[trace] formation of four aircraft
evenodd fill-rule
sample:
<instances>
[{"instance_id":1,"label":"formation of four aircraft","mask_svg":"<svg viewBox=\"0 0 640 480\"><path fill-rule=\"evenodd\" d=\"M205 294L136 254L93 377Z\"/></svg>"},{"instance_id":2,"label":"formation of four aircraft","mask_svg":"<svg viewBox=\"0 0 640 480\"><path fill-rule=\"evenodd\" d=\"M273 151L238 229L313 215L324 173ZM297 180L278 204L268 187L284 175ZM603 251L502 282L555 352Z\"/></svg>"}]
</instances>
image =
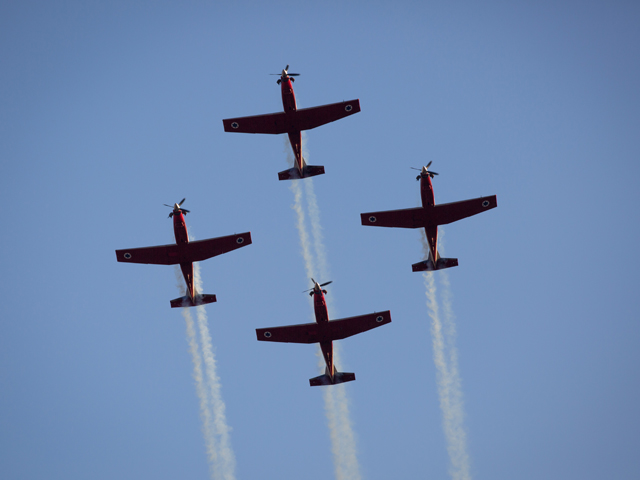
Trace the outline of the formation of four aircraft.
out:
<instances>
[{"instance_id":1,"label":"formation of four aircraft","mask_svg":"<svg viewBox=\"0 0 640 480\"><path fill-rule=\"evenodd\" d=\"M226 132L274 134L288 134L295 158L295 167L278 173L279 180L293 180L324 174L324 166L307 165L302 155L301 132L360 112L359 99L298 110L293 89L295 73L288 73L289 65L279 75L284 112L222 120ZM458 259L440 257L437 247L438 226L451 223L496 207L497 199L495 195L445 204L435 205L432 179L437 173L429 170L430 164L421 168L419 175L422 207L360 214L362 225L407 228L424 228L429 246L428 258L412 265L413 271L432 271L457 266ZM189 241L184 215L190 212L182 207L184 200L171 206L176 244L116 250L118 262L169 265L180 265L186 284L186 295L170 301L172 308L198 306L216 302L216 296L195 291L192 263L200 261L252 244L250 232L196 241ZM355 373L338 372L333 361L333 342L391 322L390 311L369 314L329 321L324 286L332 282L320 284L312 279L314 285L310 292L314 300L315 323L256 329L257 339L261 341L292 343L319 343L326 365L325 374L309 380L311 386L338 384L355 380Z\"/></svg>"}]
</instances>

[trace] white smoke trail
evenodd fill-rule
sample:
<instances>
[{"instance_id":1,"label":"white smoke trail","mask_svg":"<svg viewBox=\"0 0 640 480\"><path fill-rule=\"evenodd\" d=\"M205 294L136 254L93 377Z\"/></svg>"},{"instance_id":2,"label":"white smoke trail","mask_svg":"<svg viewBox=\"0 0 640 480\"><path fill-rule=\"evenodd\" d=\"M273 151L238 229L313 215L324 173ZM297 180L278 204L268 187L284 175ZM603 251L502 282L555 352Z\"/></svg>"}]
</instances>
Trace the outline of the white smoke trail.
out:
<instances>
[{"instance_id":1,"label":"white smoke trail","mask_svg":"<svg viewBox=\"0 0 640 480\"><path fill-rule=\"evenodd\" d=\"M209 406L210 405L202 372L202 358L199 351L193 319L189 308L182 308L182 314L185 320L187 337L190 353L194 367L193 376L195 383L197 396L199 401L201 421L207 459L210 465L212 477L213 479L213 465L215 465L217 460L217 453L215 445L214 430L213 420ZM178 290L183 297L186 293L180 269L177 265L175 271Z\"/></svg>"},{"instance_id":2,"label":"white smoke trail","mask_svg":"<svg viewBox=\"0 0 640 480\"><path fill-rule=\"evenodd\" d=\"M455 345L455 340L457 335L457 331L455 323L455 315L452 306L452 297L451 286L448 275L447 270L443 270L439 276L442 287L442 292L441 292L444 315L445 339L449 353L450 368L455 371L457 376L458 367L457 352ZM445 256L445 237L444 230L440 227L438 246L439 251Z\"/></svg>"},{"instance_id":3,"label":"white smoke trail","mask_svg":"<svg viewBox=\"0 0 640 480\"><path fill-rule=\"evenodd\" d=\"M216 361L212 346L212 341L207 324L208 320L204 306L196 306L196 312L207 381L209 390L210 405L213 414L214 434L217 441L217 462L213 463L214 480L235 480L235 456L231 447L229 434L230 430L225 415L226 406L222 398L220 381L217 371ZM202 293L202 285L198 263L194 263L194 279L196 291Z\"/></svg>"},{"instance_id":4,"label":"white smoke trail","mask_svg":"<svg viewBox=\"0 0 640 480\"><path fill-rule=\"evenodd\" d=\"M302 203L302 190L299 183L306 180L295 180L291 182L290 189L294 195L294 203L292 207L296 214L296 228L298 232L300 240L301 252L304 262L307 277L312 278L315 274L315 267L313 258L309 247L310 243L309 237L305 223L305 215Z\"/></svg>"},{"instance_id":5,"label":"white smoke trail","mask_svg":"<svg viewBox=\"0 0 640 480\"><path fill-rule=\"evenodd\" d=\"M333 451L336 468L336 477L340 479L357 479L361 478L356 452L355 437L349 409L349 403L346 393L345 385L340 384L324 390L325 409L329 420ZM314 251L318 263L319 275L325 282L330 275L323 238L319 209L313 186L312 178L304 183L314 244ZM338 344L334 344L334 362L343 368L341 349ZM331 304L335 306L335 297L333 295ZM329 308L331 314L333 309Z\"/></svg>"},{"instance_id":6,"label":"white smoke trail","mask_svg":"<svg viewBox=\"0 0 640 480\"><path fill-rule=\"evenodd\" d=\"M300 183L304 184L305 190L305 197L313 241L313 246L315 257L315 262L312 266L316 274L316 280L323 282L328 281L330 275L327 258L326 251L323 240L322 227L320 220L320 213L314 189L313 178L309 178L304 180L296 181L296 184ZM309 155L307 148L307 137L306 132L302 132L302 143L301 148L306 162ZM310 243L308 234L306 231L303 215L301 223L298 219L298 224L302 223L302 230L304 230L304 240L307 244L306 249ZM302 209L302 191L300 186L296 186L299 196L295 201L301 211ZM332 307L329 307L330 318L332 314ZM303 238L301 233L301 242L302 244ZM331 304L335 304L334 300Z\"/></svg>"},{"instance_id":7,"label":"white smoke trail","mask_svg":"<svg viewBox=\"0 0 640 480\"><path fill-rule=\"evenodd\" d=\"M456 329L451 300L450 285L448 277L444 271L439 271L443 285L445 327L444 332L436 295L436 289L433 272L424 272L424 277L429 315L431 319L431 329L433 348L434 362L437 372L437 384L441 410L443 414L443 426L450 462L449 472L454 480L470 480L469 458L466 445L466 434L463 423L464 414L460 375L458 369L457 350L455 346ZM422 244L424 252L428 252L428 244L423 230L422 232Z\"/></svg>"},{"instance_id":8,"label":"white smoke trail","mask_svg":"<svg viewBox=\"0 0 640 480\"><path fill-rule=\"evenodd\" d=\"M305 191L313 240L314 250L318 265L318 273L322 282L327 281L329 276L328 263L326 256L326 250L323 241L322 227L320 221L320 214L315 193L312 178L304 181Z\"/></svg>"},{"instance_id":9,"label":"white smoke trail","mask_svg":"<svg viewBox=\"0 0 640 480\"><path fill-rule=\"evenodd\" d=\"M344 384L322 387L325 406L325 413L327 417L336 478L340 480L361 480L360 469L356 453L356 442L349 410L349 404ZM307 276L312 277L316 271L315 280L327 281L329 272L320 219L320 214L311 178L301 180L292 181L291 189L294 194L294 203L293 208L296 213L296 227L299 233L303 257ZM306 226L300 183L304 183L315 256L310 253L310 241ZM338 346L334 344L334 360L337 366L341 364ZM322 356L318 348L318 364L323 374L325 365ZM305 159L309 156L306 150L306 136L303 132L303 142L302 146Z\"/></svg>"}]
</instances>

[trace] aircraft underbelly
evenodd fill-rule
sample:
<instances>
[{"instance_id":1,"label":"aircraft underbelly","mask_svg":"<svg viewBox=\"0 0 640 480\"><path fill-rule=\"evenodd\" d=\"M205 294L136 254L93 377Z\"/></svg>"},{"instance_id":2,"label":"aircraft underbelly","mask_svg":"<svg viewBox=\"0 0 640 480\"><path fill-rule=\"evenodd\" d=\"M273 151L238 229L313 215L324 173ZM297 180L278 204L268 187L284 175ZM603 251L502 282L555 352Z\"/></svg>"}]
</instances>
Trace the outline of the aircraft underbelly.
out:
<instances>
[{"instance_id":1,"label":"aircraft underbelly","mask_svg":"<svg viewBox=\"0 0 640 480\"><path fill-rule=\"evenodd\" d=\"M181 263L180 265L185 281L187 285L187 295L191 298L193 298L195 293L194 291L193 276L193 263Z\"/></svg>"},{"instance_id":2,"label":"aircraft underbelly","mask_svg":"<svg viewBox=\"0 0 640 480\"><path fill-rule=\"evenodd\" d=\"M332 378L334 373L333 352L333 344L330 340L329 342L321 342L320 345L329 373Z\"/></svg>"}]
</instances>

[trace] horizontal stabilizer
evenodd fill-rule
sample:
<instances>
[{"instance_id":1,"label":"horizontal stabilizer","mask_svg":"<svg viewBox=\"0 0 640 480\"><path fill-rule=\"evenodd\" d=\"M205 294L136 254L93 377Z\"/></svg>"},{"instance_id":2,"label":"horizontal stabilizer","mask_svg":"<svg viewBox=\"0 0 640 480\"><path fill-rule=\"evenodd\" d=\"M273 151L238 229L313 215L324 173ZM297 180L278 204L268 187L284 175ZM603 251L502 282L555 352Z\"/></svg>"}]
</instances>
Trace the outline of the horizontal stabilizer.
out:
<instances>
[{"instance_id":1,"label":"horizontal stabilizer","mask_svg":"<svg viewBox=\"0 0 640 480\"><path fill-rule=\"evenodd\" d=\"M305 165L303 169L303 174L301 176L297 167L282 171L278 173L279 180L290 180L310 177L318 175L324 174L325 172L324 166Z\"/></svg>"},{"instance_id":2,"label":"horizontal stabilizer","mask_svg":"<svg viewBox=\"0 0 640 480\"><path fill-rule=\"evenodd\" d=\"M192 307L212 303L217 301L215 294L197 294L194 300L187 296L177 298L170 301L171 305L171 308Z\"/></svg>"},{"instance_id":3,"label":"horizontal stabilizer","mask_svg":"<svg viewBox=\"0 0 640 480\"><path fill-rule=\"evenodd\" d=\"M329 385L349 382L350 381L355 381L355 373L343 372L338 372L336 369L334 375L332 382L331 376L328 374L328 370L329 369L325 368L325 374L320 376L309 379L310 386L316 386Z\"/></svg>"},{"instance_id":4,"label":"horizontal stabilizer","mask_svg":"<svg viewBox=\"0 0 640 480\"><path fill-rule=\"evenodd\" d=\"M443 269L458 266L458 259L454 258L439 258L435 266L433 262L429 257L429 259L413 264L412 267L413 272L426 271L431 271Z\"/></svg>"}]
</instances>

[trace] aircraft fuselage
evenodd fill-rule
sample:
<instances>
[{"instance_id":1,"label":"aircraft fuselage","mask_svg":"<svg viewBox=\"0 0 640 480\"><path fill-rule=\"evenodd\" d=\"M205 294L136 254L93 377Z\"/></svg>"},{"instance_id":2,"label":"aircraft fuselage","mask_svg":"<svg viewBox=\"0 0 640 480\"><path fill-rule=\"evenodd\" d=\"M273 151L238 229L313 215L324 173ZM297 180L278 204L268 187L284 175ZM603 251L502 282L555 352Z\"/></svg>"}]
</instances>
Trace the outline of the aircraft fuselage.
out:
<instances>
[{"instance_id":1,"label":"aircraft fuselage","mask_svg":"<svg viewBox=\"0 0 640 480\"><path fill-rule=\"evenodd\" d=\"M288 76L281 80L281 89L283 105L285 113L297 110L297 106L294 92L292 84L291 77Z\"/></svg>"},{"instance_id":2,"label":"aircraft fuselage","mask_svg":"<svg viewBox=\"0 0 640 480\"><path fill-rule=\"evenodd\" d=\"M420 189L422 204L423 208L433 207L435 204L433 187L430 174L422 174L420 180ZM437 242L438 232L437 225L427 225L425 228L426 237L429 245L430 255L434 264L437 262Z\"/></svg>"},{"instance_id":3,"label":"aircraft fuselage","mask_svg":"<svg viewBox=\"0 0 640 480\"><path fill-rule=\"evenodd\" d=\"M320 290L314 289L314 309L316 321L319 325L326 324L329 322L328 312L325 298L321 288ZM320 346L330 377L333 379L335 371L333 357L333 344L331 340L326 342L320 342Z\"/></svg>"},{"instance_id":4,"label":"aircraft fuselage","mask_svg":"<svg viewBox=\"0 0 640 480\"><path fill-rule=\"evenodd\" d=\"M177 245L189 243L189 239L184 216L182 212L178 210L177 212L174 211L173 217L174 232ZM187 293L190 298L193 299L195 294L193 276L193 265L192 261L187 263L180 263L181 270L187 286Z\"/></svg>"},{"instance_id":5,"label":"aircraft fuselage","mask_svg":"<svg viewBox=\"0 0 640 480\"><path fill-rule=\"evenodd\" d=\"M283 106L285 113L292 113L297 111L297 105L291 77L286 76L280 80ZM296 166L301 176L304 167L301 146L301 130L293 130L288 132L288 136L290 141L295 158Z\"/></svg>"}]
</instances>

